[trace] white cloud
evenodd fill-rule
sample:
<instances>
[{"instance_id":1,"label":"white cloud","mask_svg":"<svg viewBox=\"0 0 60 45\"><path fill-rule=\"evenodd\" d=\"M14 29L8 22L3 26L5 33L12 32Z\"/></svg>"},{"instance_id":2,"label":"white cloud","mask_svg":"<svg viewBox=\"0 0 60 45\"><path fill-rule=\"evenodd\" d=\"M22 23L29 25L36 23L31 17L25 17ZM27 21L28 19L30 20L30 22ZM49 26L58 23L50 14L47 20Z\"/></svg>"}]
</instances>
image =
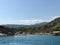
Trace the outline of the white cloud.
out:
<instances>
[{"instance_id":1,"label":"white cloud","mask_svg":"<svg viewBox=\"0 0 60 45\"><path fill-rule=\"evenodd\" d=\"M21 24L28 25L37 23L46 22L44 20L40 19L35 19L33 20L19 20L13 21L10 23L17 24Z\"/></svg>"},{"instance_id":2,"label":"white cloud","mask_svg":"<svg viewBox=\"0 0 60 45\"><path fill-rule=\"evenodd\" d=\"M34 19L22 20L14 20L4 21L0 21L0 24L20 24L27 25L39 23L44 22L49 22L53 20L58 17L60 17L60 16L54 16L53 18L52 16L50 20L46 19L48 20L43 19L45 20L41 19Z\"/></svg>"}]
</instances>

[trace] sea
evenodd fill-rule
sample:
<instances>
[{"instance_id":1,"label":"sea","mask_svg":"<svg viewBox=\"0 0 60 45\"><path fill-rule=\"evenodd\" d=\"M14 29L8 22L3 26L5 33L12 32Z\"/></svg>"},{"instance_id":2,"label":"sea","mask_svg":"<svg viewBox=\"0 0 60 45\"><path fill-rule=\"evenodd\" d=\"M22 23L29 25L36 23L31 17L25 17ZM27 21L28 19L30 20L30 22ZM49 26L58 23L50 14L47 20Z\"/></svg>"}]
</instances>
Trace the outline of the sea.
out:
<instances>
[{"instance_id":1,"label":"sea","mask_svg":"<svg viewBox=\"0 0 60 45\"><path fill-rule=\"evenodd\" d=\"M60 36L56 36L48 35L16 35L12 36L0 37L0 45L60 45Z\"/></svg>"}]
</instances>

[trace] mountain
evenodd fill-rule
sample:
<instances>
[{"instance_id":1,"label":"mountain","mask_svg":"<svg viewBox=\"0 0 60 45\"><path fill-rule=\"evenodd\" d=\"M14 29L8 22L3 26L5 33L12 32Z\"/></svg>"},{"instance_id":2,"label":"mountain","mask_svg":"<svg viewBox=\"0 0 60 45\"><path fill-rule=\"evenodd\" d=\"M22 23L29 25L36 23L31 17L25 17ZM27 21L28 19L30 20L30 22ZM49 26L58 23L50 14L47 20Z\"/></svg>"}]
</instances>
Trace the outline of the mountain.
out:
<instances>
[{"instance_id":1,"label":"mountain","mask_svg":"<svg viewBox=\"0 0 60 45\"><path fill-rule=\"evenodd\" d=\"M40 23L34 24L34 26L43 26L49 23L47 22L44 22Z\"/></svg>"},{"instance_id":2,"label":"mountain","mask_svg":"<svg viewBox=\"0 0 60 45\"><path fill-rule=\"evenodd\" d=\"M32 25L20 25L12 24L4 25L0 26L0 33L3 33L9 35L21 34L25 33L26 34L34 34L42 32L43 33L52 33L54 31L60 31L60 17L59 17L55 19L50 22L45 22Z\"/></svg>"},{"instance_id":3,"label":"mountain","mask_svg":"<svg viewBox=\"0 0 60 45\"><path fill-rule=\"evenodd\" d=\"M6 27L13 28L24 27L28 27L32 26L30 27L34 26L32 27L41 26L45 25L49 22L41 22L43 23L39 23L32 25L22 25L12 24L2 25Z\"/></svg>"},{"instance_id":4,"label":"mountain","mask_svg":"<svg viewBox=\"0 0 60 45\"><path fill-rule=\"evenodd\" d=\"M8 25L3 25L3 26L11 28L15 28L27 26L28 25L23 25L11 24L6 24Z\"/></svg>"}]
</instances>

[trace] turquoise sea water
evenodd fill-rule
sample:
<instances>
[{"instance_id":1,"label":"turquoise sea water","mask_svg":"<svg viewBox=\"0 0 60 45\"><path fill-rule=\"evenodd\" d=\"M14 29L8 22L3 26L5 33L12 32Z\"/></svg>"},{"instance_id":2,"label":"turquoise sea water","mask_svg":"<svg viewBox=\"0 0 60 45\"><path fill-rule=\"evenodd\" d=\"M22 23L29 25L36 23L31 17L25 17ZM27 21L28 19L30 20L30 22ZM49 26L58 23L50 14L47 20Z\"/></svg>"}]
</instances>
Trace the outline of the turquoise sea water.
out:
<instances>
[{"instance_id":1,"label":"turquoise sea water","mask_svg":"<svg viewBox=\"0 0 60 45\"><path fill-rule=\"evenodd\" d=\"M32 35L20 36L16 35L18 36L14 36L4 37L0 37L0 45L60 45L60 36L54 36L42 35L43 36L39 35Z\"/></svg>"}]
</instances>

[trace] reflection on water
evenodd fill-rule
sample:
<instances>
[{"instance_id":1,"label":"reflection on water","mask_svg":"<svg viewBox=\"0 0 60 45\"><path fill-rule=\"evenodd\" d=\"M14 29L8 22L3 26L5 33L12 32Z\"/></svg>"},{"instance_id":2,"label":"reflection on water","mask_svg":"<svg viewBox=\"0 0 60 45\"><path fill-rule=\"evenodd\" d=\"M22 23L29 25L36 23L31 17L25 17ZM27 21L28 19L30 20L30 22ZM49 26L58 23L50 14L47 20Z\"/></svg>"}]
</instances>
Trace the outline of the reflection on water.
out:
<instances>
[{"instance_id":1,"label":"reflection on water","mask_svg":"<svg viewBox=\"0 0 60 45\"><path fill-rule=\"evenodd\" d=\"M43 36L37 35L33 35L21 36L17 36L19 35L15 36L5 37L0 37L0 45L60 45L60 36L45 36L47 35Z\"/></svg>"}]
</instances>

